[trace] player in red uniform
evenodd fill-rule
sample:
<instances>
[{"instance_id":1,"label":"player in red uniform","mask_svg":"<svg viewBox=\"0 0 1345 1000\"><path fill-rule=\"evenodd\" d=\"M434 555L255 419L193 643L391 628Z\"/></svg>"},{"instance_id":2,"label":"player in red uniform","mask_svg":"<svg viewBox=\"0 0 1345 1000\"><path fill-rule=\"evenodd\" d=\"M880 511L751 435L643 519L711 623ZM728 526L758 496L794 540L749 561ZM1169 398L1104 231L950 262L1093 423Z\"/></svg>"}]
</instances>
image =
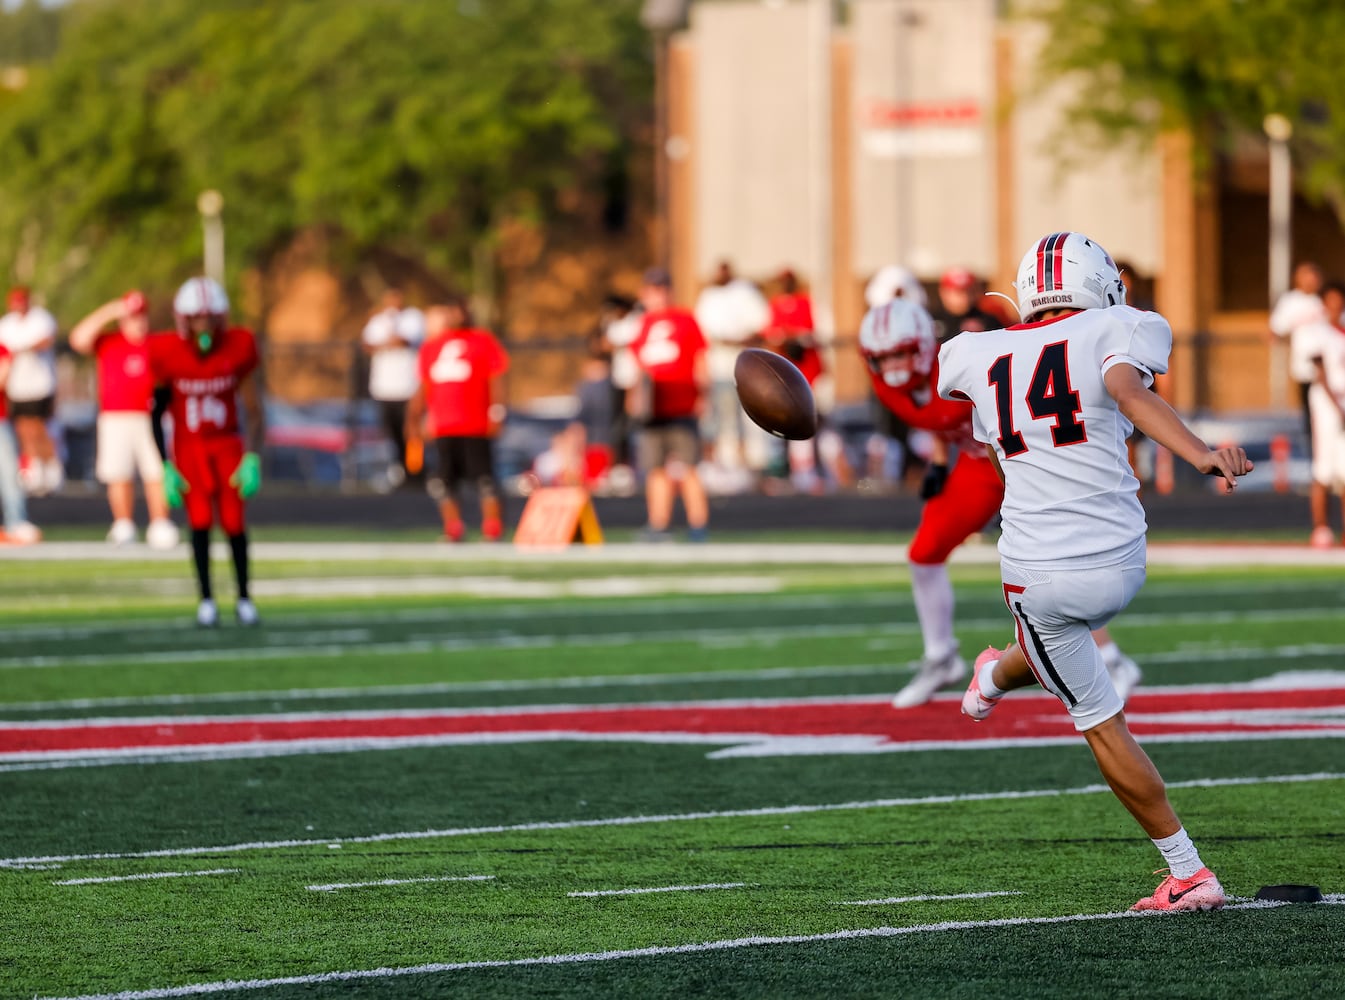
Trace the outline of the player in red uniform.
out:
<instances>
[{"instance_id":1,"label":"player in red uniform","mask_svg":"<svg viewBox=\"0 0 1345 1000\"><path fill-rule=\"evenodd\" d=\"M463 481L474 482L480 502L482 534L487 541L499 540L503 533L501 492L494 467L493 442L504 420L502 377L509 368L509 358L502 345L488 330L470 327L466 305L460 301L430 308L426 314L427 335L418 352L419 387L407 405L406 434L408 442L423 442L426 433L434 441L438 462L438 477L428 481L429 494L437 500L446 540L459 542L465 534L458 498Z\"/></svg>"},{"instance_id":2,"label":"player in red uniform","mask_svg":"<svg viewBox=\"0 0 1345 1000\"><path fill-rule=\"evenodd\" d=\"M972 404L940 398L935 391L938 377L937 342L933 320L924 308L909 299L897 298L869 311L861 325L860 346L877 398L905 424L934 433L937 444L920 493L924 503L920 523L907 551L912 575L912 591L925 647L915 676L892 700L896 708L912 707L926 702L941 688L961 680L967 669L953 631L954 594L945 564L954 549L994 518L1004 498L1004 485L984 449L972 436ZM1104 628L1093 633L1123 703L1141 675L1138 666L1121 652ZM955 449L956 457L949 468L949 459Z\"/></svg>"},{"instance_id":3,"label":"player in red uniform","mask_svg":"<svg viewBox=\"0 0 1345 1000\"><path fill-rule=\"evenodd\" d=\"M229 301L223 288L211 278L192 278L182 285L173 302L178 331L152 334L148 341L151 369L156 381L167 383L171 391L169 410L173 424L171 454L164 471L164 486L170 505L184 504L191 532L193 557L199 590L198 625L210 628L219 623L211 582L209 549L212 524L216 517L229 542L237 588L236 618L241 625L257 625L260 617L249 595L249 554L244 503L261 487L260 452L263 436L262 406L253 374L260 363L255 340L250 330L228 325ZM240 425L239 404L246 410Z\"/></svg>"}]
</instances>

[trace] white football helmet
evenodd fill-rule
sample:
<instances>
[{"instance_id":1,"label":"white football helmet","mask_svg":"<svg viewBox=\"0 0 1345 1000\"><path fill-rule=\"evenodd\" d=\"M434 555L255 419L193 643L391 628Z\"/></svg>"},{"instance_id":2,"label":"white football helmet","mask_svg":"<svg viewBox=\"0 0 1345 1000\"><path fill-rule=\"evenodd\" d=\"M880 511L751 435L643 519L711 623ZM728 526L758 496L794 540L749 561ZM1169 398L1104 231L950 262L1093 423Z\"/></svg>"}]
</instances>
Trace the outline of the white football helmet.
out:
<instances>
[{"instance_id":1,"label":"white football helmet","mask_svg":"<svg viewBox=\"0 0 1345 1000\"><path fill-rule=\"evenodd\" d=\"M871 371L892 387L904 386L915 372L925 377L931 373L938 346L933 321L926 309L909 299L898 297L868 311L861 324L859 340L860 352ZM883 370L882 359L887 355L906 350L913 351L910 370Z\"/></svg>"},{"instance_id":2,"label":"white football helmet","mask_svg":"<svg viewBox=\"0 0 1345 1000\"><path fill-rule=\"evenodd\" d=\"M915 274L907 268L897 265L888 265L876 272L865 287L865 303L871 309L876 308L896 298L903 298L914 302L922 307L927 305L927 298L925 290Z\"/></svg>"},{"instance_id":3,"label":"white football helmet","mask_svg":"<svg viewBox=\"0 0 1345 1000\"><path fill-rule=\"evenodd\" d=\"M173 306L177 328L181 335L190 339L194 338L202 351L208 351L213 344L214 337L223 332L226 324L229 307L228 297L224 289L213 279L205 277L196 277L188 280L181 286L175 296Z\"/></svg>"},{"instance_id":4,"label":"white football helmet","mask_svg":"<svg viewBox=\"0 0 1345 1000\"><path fill-rule=\"evenodd\" d=\"M1021 320L1027 323L1043 312L1056 308L1078 309L1101 308L1126 303L1126 292L1118 268L1106 250L1082 234L1071 232L1056 232L1048 235L1035 242L1022 259L1014 282Z\"/></svg>"}]
</instances>

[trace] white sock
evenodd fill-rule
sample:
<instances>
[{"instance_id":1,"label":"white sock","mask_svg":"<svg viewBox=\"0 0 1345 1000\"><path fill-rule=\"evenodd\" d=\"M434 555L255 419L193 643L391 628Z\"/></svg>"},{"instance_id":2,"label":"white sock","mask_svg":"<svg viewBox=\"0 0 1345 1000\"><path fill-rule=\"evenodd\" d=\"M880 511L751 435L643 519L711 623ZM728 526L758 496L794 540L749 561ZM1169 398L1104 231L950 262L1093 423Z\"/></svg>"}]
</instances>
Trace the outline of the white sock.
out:
<instances>
[{"instance_id":1,"label":"white sock","mask_svg":"<svg viewBox=\"0 0 1345 1000\"><path fill-rule=\"evenodd\" d=\"M1204 866L1191 839L1182 826L1171 836L1153 841L1167 863L1172 876L1179 879L1188 879Z\"/></svg>"},{"instance_id":2,"label":"white sock","mask_svg":"<svg viewBox=\"0 0 1345 1000\"><path fill-rule=\"evenodd\" d=\"M977 685L983 697L991 699L1000 697L1007 692L995 685L993 678L993 669L999 659L986 662L982 665L977 675Z\"/></svg>"},{"instance_id":3,"label":"white sock","mask_svg":"<svg viewBox=\"0 0 1345 1000\"><path fill-rule=\"evenodd\" d=\"M1105 666L1109 668L1114 667L1121 657L1121 652L1116 642L1110 641L1098 648L1100 652Z\"/></svg>"},{"instance_id":4,"label":"white sock","mask_svg":"<svg viewBox=\"0 0 1345 1000\"><path fill-rule=\"evenodd\" d=\"M945 564L914 564L910 566L914 600L924 642L924 656L932 660L942 659L956 652L957 644L953 630L954 595Z\"/></svg>"}]
</instances>

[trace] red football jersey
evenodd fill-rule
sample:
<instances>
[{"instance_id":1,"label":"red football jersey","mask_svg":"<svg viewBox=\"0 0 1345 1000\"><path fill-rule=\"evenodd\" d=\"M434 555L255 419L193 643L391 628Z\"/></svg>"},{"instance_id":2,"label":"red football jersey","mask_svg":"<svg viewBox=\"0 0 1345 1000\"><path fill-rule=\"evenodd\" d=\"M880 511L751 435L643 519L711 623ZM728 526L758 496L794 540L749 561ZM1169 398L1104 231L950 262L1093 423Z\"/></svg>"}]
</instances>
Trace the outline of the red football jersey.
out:
<instances>
[{"instance_id":1,"label":"red football jersey","mask_svg":"<svg viewBox=\"0 0 1345 1000\"><path fill-rule=\"evenodd\" d=\"M148 341L132 342L119 330L105 333L98 338L95 348L98 377L100 408L103 412L147 412L151 403L154 381L149 362Z\"/></svg>"},{"instance_id":2,"label":"red football jersey","mask_svg":"<svg viewBox=\"0 0 1345 1000\"><path fill-rule=\"evenodd\" d=\"M152 334L148 340L150 364L154 382L168 382L173 390L169 412L173 419L175 447L182 441L240 434L237 390L243 378L257 367L259 360L255 340L251 332L242 328L228 328L220 335L209 352L203 356L193 343L175 332Z\"/></svg>"},{"instance_id":3,"label":"red football jersey","mask_svg":"<svg viewBox=\"0 0 1345 1000\"><path fill-rule=\"evenodd\" d=\"M961 453L971 459L988 460L984 447L973 436L972 414L973 408L969 401L951 400L939 397L935 389L938 383L938 361L933 364L928 385L917 393L925 399L919 400L909 387L893 387L886 384L880 375L870 371L871 383L878 398L892 413L909 426L931 432L947 443L957 447Z\"/></svg>"},{"instance_id":4,"label":"red football jersey","mask_svg":"<svg viewBox=\"0 0 1345 1000\"><path fill-rule=\"evenodd\" d=\"M810 298L802 293L779 294L769 302L771 315L770 325L763 333L763 338L769 348L790 358L803 374L810 385L814 384L824 369L820 353L814 344L790 344L790 340L813 333L814 325Z\"/></svg>"},{"instance_id":5,"label":"red football jersey","mask_svg":"<svg viewBox=\"0 0 1345 1000\"><path fill-rule=\"evenodd\" d=\"M653 391L651 415L655 420L678 419L696 416L701 393L696 377L697 359L707 350L707 342L692 313L685 308L671 307L645 314L640 331L631 348L640 368L648 375Z\"/></svg>"},{"instance_id":6,"label":"red football jersey","mask_svg":"<svg viewBox=\"0 0 1345 1000\"><path fill-rule=\"evenodd\" d=\"M484 437L490 433L491 379L509 370L509 358L502 345L488 330L468 328L451 330L427 339L420 347L418 364L421 383L425 386L430 437Z\"/></svg>"}]
</instances>

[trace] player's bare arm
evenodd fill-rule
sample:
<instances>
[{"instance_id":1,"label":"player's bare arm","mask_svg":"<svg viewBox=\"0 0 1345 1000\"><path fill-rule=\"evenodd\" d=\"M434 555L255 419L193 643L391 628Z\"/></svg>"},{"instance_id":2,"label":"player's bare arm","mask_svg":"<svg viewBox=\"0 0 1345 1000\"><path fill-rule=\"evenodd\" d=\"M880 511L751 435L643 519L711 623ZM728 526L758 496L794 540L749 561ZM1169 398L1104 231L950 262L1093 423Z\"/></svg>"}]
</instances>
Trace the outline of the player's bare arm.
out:
<instances>
[{"instance_id":1,"label":"player's bare arm","mask_svg":"<svg viewBox=\"0 0 1345 1000\"><path fill-rule=\"evenodd\" d=\"M110 325L120 320L125 312L125 305L120 297L97 308L73 327L69 336L70 347L78 353L88 354L92 351L97 340Z\"/></svg>"},{"instance_id":2,"label":"player's bare arm","mask_svg":"<svg viewBox=\"0 0 1345 1000\"><path fill-rule=\"evenodd\" d=\"M1202 473L1221 475L1230 489L1236 488L1236 478L1248 474L1254 467L1241 447L1211 448L1188 428L1177 413L1160 395L1149 391L1139 370L1128 364L1115 364L1104 374L1104 384L1123 414L1142 432L1186 461Z\"/></svg>"},{"instance_id":3,"label":"player's bare arm","mask_svg":"<svg viewBox=\"0 0 1345 1000\"><path fill-rule=\"evenodd\" d=\"M423 382L417 389L407 404L404 427L404 436L408 442L423 440L423 432L426 401L426 392Z\"/></svg>"}]
</instances>

